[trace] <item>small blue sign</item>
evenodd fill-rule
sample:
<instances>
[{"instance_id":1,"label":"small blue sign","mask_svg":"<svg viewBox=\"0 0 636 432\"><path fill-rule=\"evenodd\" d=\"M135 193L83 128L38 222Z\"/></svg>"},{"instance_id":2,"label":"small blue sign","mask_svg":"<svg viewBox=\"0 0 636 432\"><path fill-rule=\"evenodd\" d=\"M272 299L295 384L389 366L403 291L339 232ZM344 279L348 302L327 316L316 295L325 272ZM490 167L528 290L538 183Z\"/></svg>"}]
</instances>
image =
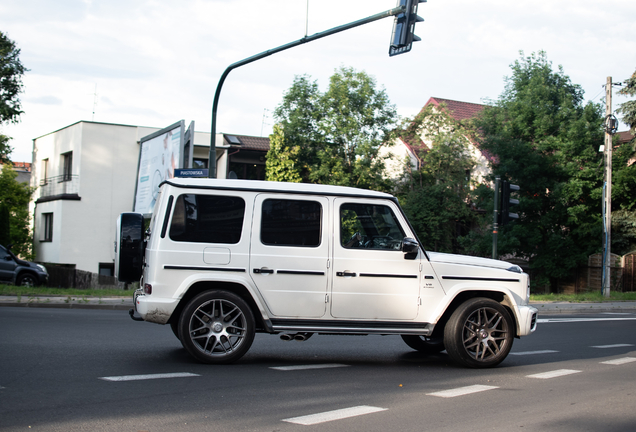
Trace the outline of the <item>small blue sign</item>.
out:
<instances>
[{"instance_id":1,"label":"small blue sign","mask_svg":"<svg viewBox=\"0 0 636 432\"><path fill-rule=\"evenodd\" d=\"M207 179L209 171L208 169L174 169L174 178L199 178L203 177Z\"/></svg>"}]
</instances>

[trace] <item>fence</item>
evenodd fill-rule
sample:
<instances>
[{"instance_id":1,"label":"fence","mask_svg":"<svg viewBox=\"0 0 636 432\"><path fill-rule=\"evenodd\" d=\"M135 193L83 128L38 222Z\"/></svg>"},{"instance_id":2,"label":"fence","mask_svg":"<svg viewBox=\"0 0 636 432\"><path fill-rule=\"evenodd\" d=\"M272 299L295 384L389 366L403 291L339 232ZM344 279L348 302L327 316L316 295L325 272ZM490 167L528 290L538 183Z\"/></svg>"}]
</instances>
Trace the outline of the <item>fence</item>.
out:
<instances>
[{"instance_id":1,"label":"fence","mask_svg":"<svg viewBox=\"0 0 636 432\"><path fill-rule=\"evenodd\" d=\"M124 290L129 288L129 285L118 281L116 277L100 275L93 273L76 269L72 266L44 264L49 274L47 286L51 287L62 288L91 289L120 289Z\"/></svg>"}]
</instances>

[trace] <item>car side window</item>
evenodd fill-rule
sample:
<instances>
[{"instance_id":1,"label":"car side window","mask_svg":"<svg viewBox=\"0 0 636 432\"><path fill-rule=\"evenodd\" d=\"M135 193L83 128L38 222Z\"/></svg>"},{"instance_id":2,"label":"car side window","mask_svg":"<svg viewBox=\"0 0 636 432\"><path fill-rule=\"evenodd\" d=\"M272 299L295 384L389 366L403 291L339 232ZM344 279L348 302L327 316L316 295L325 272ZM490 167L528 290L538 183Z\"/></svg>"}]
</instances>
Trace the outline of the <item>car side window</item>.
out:
<instances>
[{"instance_id":1,"label":"car side window","mask_svg":"<svg viewBox=\"0 0 636 432\"><path fill-rule=\"evenodd\" d=\"M306 247L318 247L321 243L322 221L322 206L319 202L306 200L274 199L265 199L262 204L261 227L261 242L266 245Z\"/></svg>"},{"instance_id":2,"label":"car side window","mask_svg":"<svg viewBox=\"0 0 636 432\"><path fill-rule=\"evenodd\" d=\"M340 238L341 246L348 249L355 249L359 248L381 250L400 250L401 244L405 236L404 232L391 208L385 205L364 204L356 203L346 203L340 206Z\"/></svg>"},{"instance_id":3,"label":"car side window","mask_svg":"<svg viewBox=\"0 0 636 432\"><path fill-rule=\"evenodd\" d=\"M172 241L185 242L210 243L235 244L240 242L245 212L245 202L241 197L191 194L182 194L176 199L169 234Z\"/></svg>"}]
</instances>

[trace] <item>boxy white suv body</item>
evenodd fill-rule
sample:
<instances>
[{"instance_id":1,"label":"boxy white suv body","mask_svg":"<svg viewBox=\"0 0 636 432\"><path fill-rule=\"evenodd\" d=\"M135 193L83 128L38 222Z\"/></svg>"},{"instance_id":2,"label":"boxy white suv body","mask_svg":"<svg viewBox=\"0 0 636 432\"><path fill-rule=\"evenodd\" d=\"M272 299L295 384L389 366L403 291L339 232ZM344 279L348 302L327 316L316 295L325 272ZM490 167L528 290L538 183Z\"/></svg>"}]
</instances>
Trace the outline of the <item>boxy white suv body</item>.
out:
<instances>
[{"instance_id":1,"label":"boxy white suv body","mask_svg":"<svg viewBox=\"0 0 636 432\"><path fill-rule=\"evenodd\" d=\"M411 348L431 354L445 349L453 360L468 367L492 367L503 361L511 349L513 338L530 334L536 327L537 310L529 305L529 278L518 266L502 261L424 251L395 197L385 193L333 186L236 180L196 179L174 179L164 182L148 229L144 234L143 215L125 212L118 220L116 271L122 281L141 280L141 287L134 295L135 310L142 320L169 325L188 352L203 363L225 363L235 361L247 352L257 331L280 335L284 339L305 340L313 334L367 334L400 335Z\"/></svg>"}]
</instances>

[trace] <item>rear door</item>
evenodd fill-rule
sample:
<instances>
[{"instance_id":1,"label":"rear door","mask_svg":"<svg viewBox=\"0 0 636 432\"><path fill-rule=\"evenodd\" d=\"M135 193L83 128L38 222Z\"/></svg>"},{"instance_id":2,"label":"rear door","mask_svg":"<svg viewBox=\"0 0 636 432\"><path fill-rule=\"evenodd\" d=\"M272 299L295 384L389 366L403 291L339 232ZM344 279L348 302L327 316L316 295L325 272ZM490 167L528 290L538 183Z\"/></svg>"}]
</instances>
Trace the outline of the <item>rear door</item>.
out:
<instances>
[{"instance_id":1,"label":"rear door","mask_svg":"<svg viewBox=\"0 0 636 432\"><path fill-rule=\"evenodd\" d=\"M256 197L255 203L251 242L250 267L251 276L272 314L278 317L316 318L325 315L329 272L329 251L330 245L328 212L329 201L323 197L274 194L261 194Z\"/></svg>"}]
</instances>

